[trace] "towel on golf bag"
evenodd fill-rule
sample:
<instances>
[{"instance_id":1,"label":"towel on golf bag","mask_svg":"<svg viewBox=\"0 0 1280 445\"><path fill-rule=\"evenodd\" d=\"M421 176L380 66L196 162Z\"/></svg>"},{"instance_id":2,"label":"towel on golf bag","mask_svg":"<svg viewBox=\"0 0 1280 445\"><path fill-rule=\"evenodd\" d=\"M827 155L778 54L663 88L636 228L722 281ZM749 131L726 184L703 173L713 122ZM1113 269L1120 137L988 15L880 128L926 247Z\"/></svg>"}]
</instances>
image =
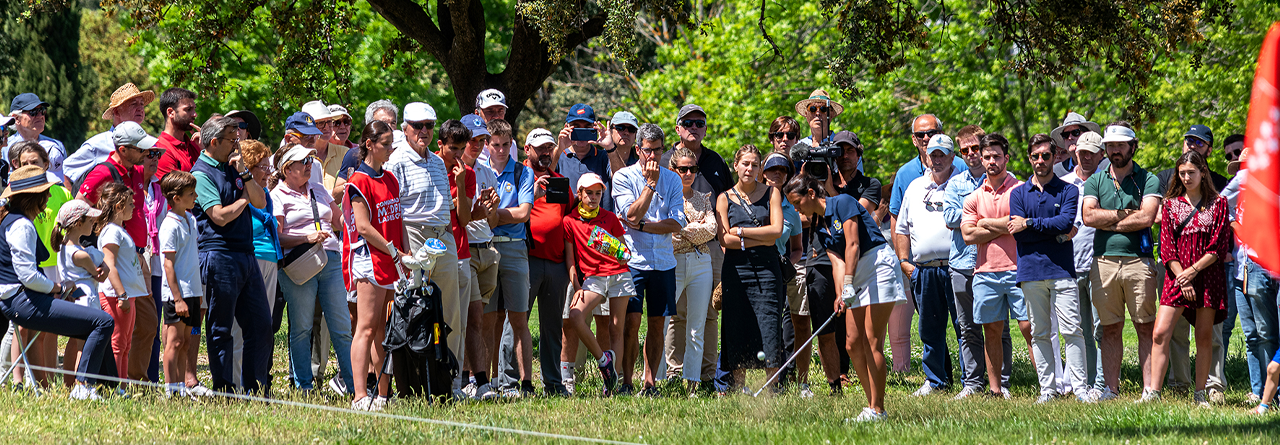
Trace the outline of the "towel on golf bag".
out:
<instances>
[{"instance_id":1,"label":"towel on golf bag","mask_svg":"<svg viewBox=\"0 0 1280 445\"><path fill-rule=\"evenodd\" d=\"M383 344L389 354L397 391L403 396L415 395L452 396L452 382L458 372L459 363L446 343L451 329L444 321L441 304L441 292L435 283L428 281L420 287L396 292L387 324L386 338Z\"/></svg>"}]
</instances>

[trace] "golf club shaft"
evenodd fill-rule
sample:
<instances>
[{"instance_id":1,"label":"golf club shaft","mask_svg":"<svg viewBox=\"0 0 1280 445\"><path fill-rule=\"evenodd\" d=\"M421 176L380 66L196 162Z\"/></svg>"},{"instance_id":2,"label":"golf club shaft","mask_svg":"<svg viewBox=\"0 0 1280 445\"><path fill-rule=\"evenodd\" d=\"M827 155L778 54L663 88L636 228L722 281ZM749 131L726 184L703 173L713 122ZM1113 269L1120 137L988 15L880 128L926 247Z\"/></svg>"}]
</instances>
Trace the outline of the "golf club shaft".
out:
<instances>
[{"instance_id":1,"label":"golf club shaft","mask_svg":"<svg viewBox=\"0 0 1280 445\"><path fill-rule=\"evenodd\" d=\"M814 340L840 312L838 311L830 316L811 336L803 345L799 346L786 362L760 387L752 397L756 397L776 379L790 363L792 363L808 345L814 341Z\"/></svg>"}]
</instances>

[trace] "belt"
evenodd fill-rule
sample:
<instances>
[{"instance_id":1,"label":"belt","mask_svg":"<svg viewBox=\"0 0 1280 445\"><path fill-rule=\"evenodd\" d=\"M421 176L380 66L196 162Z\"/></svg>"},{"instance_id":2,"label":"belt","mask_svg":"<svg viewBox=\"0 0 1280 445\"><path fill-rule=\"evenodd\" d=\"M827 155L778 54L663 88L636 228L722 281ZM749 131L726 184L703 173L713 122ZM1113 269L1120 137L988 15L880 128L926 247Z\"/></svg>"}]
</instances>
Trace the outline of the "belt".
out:
<instances>
[{"instance_id":1,"label":"belt","mask_svg":"<svg viewBox=\"0 0 1280 445\"><path fill-rule=\"evenodd\" d=\"M522 242L525 240L522 238L515 238L503 236L494 236L491 242L495 243L514 242Z\"/></svg>"},{"instance_id":2,"label":"belt","mask_svg":"<svg viewBox=\"0 0 1280 445\"><path fill-rule=\"evenodd\" d=\"M938 259L940 260L935 260L923 263L919 263L915 266L920 267L948 267L948 260L942 259Z\"/></svg>"},{"instance_id":3,"label":"belt","mask_svg":"<svg viewBox=\"0 0 1280 445\"><path fill-rule=\"evenodd\" d=\"M469 243L469 246L473 248L486 249L493 247L494 241L490 240L492 241Z\"/></svg>"}]
</instances>

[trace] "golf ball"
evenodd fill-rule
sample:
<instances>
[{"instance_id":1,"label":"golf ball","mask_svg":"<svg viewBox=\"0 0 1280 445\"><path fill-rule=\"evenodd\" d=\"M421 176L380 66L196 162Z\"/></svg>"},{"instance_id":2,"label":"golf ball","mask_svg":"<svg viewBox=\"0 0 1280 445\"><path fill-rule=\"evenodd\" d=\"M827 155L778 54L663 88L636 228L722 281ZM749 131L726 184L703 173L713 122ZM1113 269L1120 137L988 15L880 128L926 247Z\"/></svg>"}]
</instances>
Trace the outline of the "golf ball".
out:
<instances>
[{"instance_id":1,"label":"golf ball","mask_svg":"<svg viewBox=\"0 0 1280 445\"><path fill-rule=\"evenodd\" d=\"M765 360L766 355L765 354L763 351L759 351L757 355L758 360Z\"/></svg>"}]
</instances>

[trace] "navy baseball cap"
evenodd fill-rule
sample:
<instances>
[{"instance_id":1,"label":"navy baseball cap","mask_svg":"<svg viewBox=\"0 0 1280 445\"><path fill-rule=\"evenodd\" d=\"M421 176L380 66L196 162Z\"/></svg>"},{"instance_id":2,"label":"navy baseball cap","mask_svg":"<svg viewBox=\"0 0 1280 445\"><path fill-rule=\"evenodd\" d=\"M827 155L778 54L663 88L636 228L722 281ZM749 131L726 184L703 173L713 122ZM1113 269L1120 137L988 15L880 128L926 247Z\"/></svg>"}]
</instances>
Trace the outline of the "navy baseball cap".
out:
<instances>
[{"instance_id":1,"label":"navy baseball cap","mask_svg":"<svg viewBox=\"0 0 1280 445\"><path fill-rule=\"evenodd\" d=\"M490 135L486 124L481 117L475 114L470 114L463 116L460 120L471 133L471 137L474 138L480 136L486 136Z\"/></svg>"},{"instance_id":2,"label":"navy baseball cap","mask_svg":"<svg viewBox=\"0 0 1280 445\"><path fill-rule=\"evenodd\" d=\"M40 100L36 94L32 93L23 93L14 97L11 103L10 112L19 111L29 111L43 105L44 106L48 106L49 104Z\"/></svg>"},{"instance_id":3,"label":"navy baseball cap","mask_svg":"<svg viewBox=\"0 0 1280 445\"><path fill-rule=\"evenodd\" d=\"M1201 125L1192 125L1188 131L1184 135L1184 137L1194 137L1203 141L1210 145L1213 143L1213 136L1211 131L1207 126Z\"/></svg>"},{"instance_id":4,"label":"navy baseball cap","mask_svg":"<svg viewBox=\"0 0 1280 445\"><path fill-rule=\"evenodd\" d=\"M307 113L299 111L290 116L286 121L286 130L292 130L305 135L320 135L323 133L315 126L313 117Z\"/></svg>"},{"instance_id":5,"label":"navy baseball cap","mask_svg":"<svg viewBox=\"0 0 1280 445\"><path fill-rule=\"evenodd\" d=\"M596 115L592 107L588 105L579 103L574 105L568 112L565 122L570 123L576 121L586 121L594 123L596 120Z\"/></svg>"}]
</instances>

